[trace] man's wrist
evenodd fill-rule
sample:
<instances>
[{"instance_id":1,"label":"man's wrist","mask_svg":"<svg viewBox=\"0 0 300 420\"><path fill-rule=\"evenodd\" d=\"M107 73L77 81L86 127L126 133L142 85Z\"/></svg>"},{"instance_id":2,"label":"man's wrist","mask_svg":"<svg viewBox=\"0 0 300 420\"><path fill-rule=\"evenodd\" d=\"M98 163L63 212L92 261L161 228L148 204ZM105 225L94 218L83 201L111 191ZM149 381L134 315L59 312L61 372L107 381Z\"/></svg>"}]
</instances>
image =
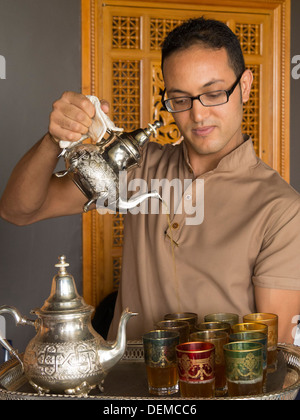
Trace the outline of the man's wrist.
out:
<instances>
[{"instance_id":1,"label":"man's wrist","mask_svg":"<svg viewBox=\"0 0 300 420\"><path fill-rule=\"evenodd\" d=\"M47 135L49 139L50 139L52 143L56 145L59 149L60 146L59 145L59 140L57 140L52 136L50 132L48 132Z\"/></svg>"}]
</instances>

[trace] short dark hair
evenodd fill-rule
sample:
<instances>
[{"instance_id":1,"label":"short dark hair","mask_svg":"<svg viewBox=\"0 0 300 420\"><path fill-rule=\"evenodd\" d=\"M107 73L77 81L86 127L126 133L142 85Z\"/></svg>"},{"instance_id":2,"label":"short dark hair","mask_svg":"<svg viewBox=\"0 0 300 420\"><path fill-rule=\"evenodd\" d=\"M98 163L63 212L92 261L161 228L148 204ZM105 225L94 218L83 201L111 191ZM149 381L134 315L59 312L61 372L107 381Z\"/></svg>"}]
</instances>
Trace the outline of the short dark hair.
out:
<instances>
[{"instance_id":1,"label":"short dark hair","mask_svg":"<svg viewBox=\"0 0 300 420\"><path fill-rule=\"evenodd\" d=\"M185 49L195 44L199 44L203 47L217 50L225 48L228 55L229 63L238 78L245 70L245 62L240 43L237 37L227 25L221 21L199 17L201 18L190 19L178 26L168 34L163 43L162 48L162 70L165 59L175 51Z\"/></svg>"}]
</instances>

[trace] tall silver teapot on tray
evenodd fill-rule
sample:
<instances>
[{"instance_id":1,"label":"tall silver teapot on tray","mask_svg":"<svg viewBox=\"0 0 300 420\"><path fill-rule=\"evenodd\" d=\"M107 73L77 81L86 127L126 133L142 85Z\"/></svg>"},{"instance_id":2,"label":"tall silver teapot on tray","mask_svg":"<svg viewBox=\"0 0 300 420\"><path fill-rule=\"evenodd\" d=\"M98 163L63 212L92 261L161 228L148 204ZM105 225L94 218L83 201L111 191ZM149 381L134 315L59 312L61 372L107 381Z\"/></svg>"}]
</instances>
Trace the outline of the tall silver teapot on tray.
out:
<instances>
[{"instance_id":1,"label":"tall silver teapot on tray","mask_svg":"<svg viewBox=\"0 0 300 420\"><path fill-rule=\"evenodd\" d=\"M74 143L62 141L60 143L62 150L60 156L64 156L66 166L66 170L55 173L57 177L62 177L68 174L79 188L86 196L88 200L84 206L83 211L88 211L91 204L96 203L103 208L106 206L115 210L123 210L132 208L139 204L146 199L151 197L160 198L159 194L155 191L142 194L134 199L128 201L122 199L119 189L119 175L121 171L126 171L138 165L141 159L142 149L148 141L151 135L156 133L156 129L160 127L161 123L157 121L152 125L150 123L146 129L140 129L130 132L124 132L123 128L118 128L102 110L99 99L93 96L87 96L94 105L96 110L95 117L87 135L84 135L79 141ZM83 144L82 141L89 137L93 140L93 144ZM105 139L104 137L105 133L109 136Z\"/></svg>"},{"instance_id":2,"label":"tall silver teapot on tray","mask_svg":"<svg viewBox=\"0 0 300 420\"><path fill-rule=\"evenodd\" d=\"M126 326L129 319L138 314L130 312L127 308L122 314L119 324L118 334L115 342L109 345L93 328L91 324L91 315L94 310L92 306L86 304L82 297L78 294L73 276L65 270L70 265L65 261L65 256L60 256L58 264L54 265L59 269L57 274L53 277L50 295L41 308L31 311L38 317L35 321L21 315L15 307L5 305L0 307L0 314L9 314L13 316L17 325L29 325L35 327L37 335L28 343L23 358L4 338L0 337L0 342L12 355L18 359L30 384L34 387L39 394L49 393L75 395L86 395L97 386L103 392L103 382L107 373L122 357L126 348Z\"/></svg>"}]
</instances>

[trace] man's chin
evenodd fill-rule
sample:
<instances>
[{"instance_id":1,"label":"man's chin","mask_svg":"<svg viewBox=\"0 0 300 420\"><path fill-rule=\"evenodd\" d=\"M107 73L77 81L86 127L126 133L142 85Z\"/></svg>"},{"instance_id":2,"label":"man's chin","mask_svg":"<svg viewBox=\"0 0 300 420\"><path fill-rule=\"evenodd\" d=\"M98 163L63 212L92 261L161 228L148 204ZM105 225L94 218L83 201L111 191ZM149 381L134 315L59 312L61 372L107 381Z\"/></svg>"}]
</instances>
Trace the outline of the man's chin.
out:
<instances>
[{"instance_id":1,"label":"man's chin","mask_svg":"<svg viewBox=\"0 0 300 420\"><path fill-rule=\"evenodd\" d=\"M201 155L210 155L219 153L223 148L224 146L220 141L207 138L200 138L195 141L194 139L191 141L186 141L187 146L189 150L192 149L196 154Z\"/></svg>"}]
</instances>

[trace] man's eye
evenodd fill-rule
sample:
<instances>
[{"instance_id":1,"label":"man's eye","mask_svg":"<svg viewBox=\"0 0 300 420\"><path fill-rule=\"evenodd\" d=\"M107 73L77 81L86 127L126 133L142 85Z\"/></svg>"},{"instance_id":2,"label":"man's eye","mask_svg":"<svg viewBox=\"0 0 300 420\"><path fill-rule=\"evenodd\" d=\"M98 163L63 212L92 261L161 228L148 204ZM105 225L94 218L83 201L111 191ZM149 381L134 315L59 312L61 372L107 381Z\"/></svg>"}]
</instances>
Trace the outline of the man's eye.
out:
<instances>
[{"instance_id":1,"label":"man's eye","mask_svg":"<svg viewBox=\"0 0 300 420\"><path fill-rule=\"evenodd\" d=\"M178 105L183 105L188 103L189 102L189 98L174 98L172 99L175 104Z\"/></svg>"},{"instance_id":2,"label":"man's eye","mask_svg":"<svg viewBox=\"0 0 300 420\"><path fill-rule=\"evenodd\" d=\"M216 92L206 93L205 96L207 99L215 99L222 98L224 94L224 92L222 91L214 91Z\"/></svg>"}]
</instances>

